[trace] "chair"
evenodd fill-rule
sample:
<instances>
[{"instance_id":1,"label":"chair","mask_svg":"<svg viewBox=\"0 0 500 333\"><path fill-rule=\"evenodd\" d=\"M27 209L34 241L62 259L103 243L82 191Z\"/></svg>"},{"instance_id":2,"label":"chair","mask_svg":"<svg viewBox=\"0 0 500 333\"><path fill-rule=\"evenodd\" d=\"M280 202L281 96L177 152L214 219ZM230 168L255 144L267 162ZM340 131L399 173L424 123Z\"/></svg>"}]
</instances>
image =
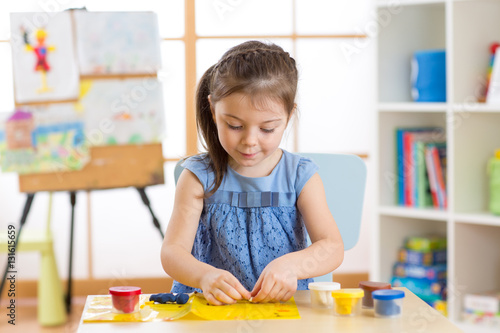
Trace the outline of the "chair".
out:
<instances>
[{"instance_id":1,"label":"chair","mask_svg":"<svg viewBox=\"0 0 500 333\"><path fill-rule=\"evenodd\" d=\"M346 154L298 153L302 156L309 158L315 162L319 167L318 173L323 181L328 206L337 224L344 243L344 251L351 249L355 246L359 238L366 181L366 166L363 160L356 155ZM332 273L330 273L315 278L315 281L332 281Z\"/></svg>"},{"instance_id":2,"label":"chair","mask_svg":"<svg viewBox=\"0 0 500 333\"><path fill-rule=\"evenodd\" d=\"M364 162L359 156L348 154L298 153L302 156L309 158L315 162L319 167L318 173L322 180L324 185L328 206L337 224L344 243L344 250L347 251L355 246L359 238L363 204L364 198L366 179L366 167ZM174 171L175 185L183 169L181 165L183 159L177 162ZM315 281L332 281L332 273L330 273L315 278ZM312 243L308 237L308 244Z\"/></svg>"},{"instance_id":3,"label":"chair","mask_svg":"<svg viewBox=\"0 0 500 333\"><path fill-rule=\"evenodd\" d=\"M38 305L37 307L39 324L43 326L52 326L66 323L67 318L61 281L58 272L54 254L52 233L50 228L52 201L52 193L49 193L49 205L46 230L37 232L29 230L21 232L21 228L16 228L19 238L19 243L15 252L39 251L41 255L40 272L38 283ZM2 234L0 240L0 252L8 252L7 234ZM15 264L16 272L23 265L17 260Z\"/></svg>"}]
</instances>

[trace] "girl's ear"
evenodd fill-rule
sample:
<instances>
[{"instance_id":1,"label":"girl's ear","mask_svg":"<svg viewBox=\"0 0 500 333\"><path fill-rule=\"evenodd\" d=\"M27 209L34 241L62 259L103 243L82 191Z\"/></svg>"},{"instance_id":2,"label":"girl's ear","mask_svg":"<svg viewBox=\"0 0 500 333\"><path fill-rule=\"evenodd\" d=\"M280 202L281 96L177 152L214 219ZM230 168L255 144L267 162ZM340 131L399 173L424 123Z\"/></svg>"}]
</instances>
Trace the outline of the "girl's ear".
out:
<instances>
[{"instance_id":1,"label":"girl's ear","mask_svg":"<svg viewBox=\"0 0 500 333\"><path fill-rule=\"evenodd\" d=\"M298 104L294 103L294 106L292 110L289 115L287 122L288 122L295 116L297 109L297 105Z\"/></svg>"},{"instance_id":2,"label":"girl's ear","mask_svg":"<svg viewBox=\"0 0 500 333\"><path fill-rule=\"evenodd\" d=\"M213 120L216 125L216 123L215 110L211 100L211 95L208 95L208 101L210 105L210 108Z\"/></svg>"}]
</instances>

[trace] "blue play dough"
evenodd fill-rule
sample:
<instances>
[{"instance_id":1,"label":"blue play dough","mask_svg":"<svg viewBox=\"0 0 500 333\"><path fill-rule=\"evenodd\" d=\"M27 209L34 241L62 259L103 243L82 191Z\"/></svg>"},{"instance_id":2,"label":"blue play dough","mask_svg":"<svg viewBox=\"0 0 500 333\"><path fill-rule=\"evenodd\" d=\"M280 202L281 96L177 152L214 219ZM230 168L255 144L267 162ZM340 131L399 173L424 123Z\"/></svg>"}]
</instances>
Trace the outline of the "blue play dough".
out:
<instances>
[{"instance_id":1,"label":"blue play dough","mask_svg":"<svg viewBox=\"0 0 500 333\"><path fill-rule=\"evenodd\" d=\"M152 301L163 304L169 303L186 304L189 299L189 295L184 293L180 293L176 295L172 293L161 293L157 294L153 294L151 295L149 300Z\"/></svg>"},{"instance_id":2,"label":"blue play dough","mask_svg":"<svg viewBox=\"0 0 500 333\"><path fill-rule=\"evenodd\" d=\"M388 316L393 316L398 315L401 313L401 309L399 305L397 304L395 300L378 300L376 303L375 310L379 315Z\"/></svg>"},{"instance_id":3,"label":"blue play dough","mask_svg":"<svg viewBox=\"0 0 500 333\"><path fill-rule=\"evenodd\" d=\"M189 295L184 293L179 293L176 298L177 305L178 304L186 304L189 299Z\"/></svg>"}]
</instances>

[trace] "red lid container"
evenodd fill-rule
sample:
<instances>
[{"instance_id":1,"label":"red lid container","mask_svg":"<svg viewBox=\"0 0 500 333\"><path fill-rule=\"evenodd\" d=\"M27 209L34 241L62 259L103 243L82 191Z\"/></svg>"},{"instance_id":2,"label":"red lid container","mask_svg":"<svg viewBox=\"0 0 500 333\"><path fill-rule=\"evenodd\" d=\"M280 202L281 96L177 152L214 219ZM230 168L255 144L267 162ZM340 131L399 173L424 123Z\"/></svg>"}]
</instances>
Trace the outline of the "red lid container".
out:
<instances>
[{"instance_id":1,"label":"red lid container","mask_svg":"<svg viewBox=\"0 0 500 333\"><path fill-rule=\"evenodd\" d=\"M111 294L112 302L112 311L116 313L131 313L139 311L139 300L141 292L141 288L137 287L129 286L120 286L116 287L109 287L109 293Z\"/></svg>"},{"instance_id":2,"label":"red lid container","mask_svg":"<svg viewBox=\"0 0 500 333\"><path fill-rule=\"evenodd\" d=\"M109 294L119 296L141 295L141 289L140 287L128 286L118 286L116 287L110 287L109 290Z\"/></svg>"}]
</instances>

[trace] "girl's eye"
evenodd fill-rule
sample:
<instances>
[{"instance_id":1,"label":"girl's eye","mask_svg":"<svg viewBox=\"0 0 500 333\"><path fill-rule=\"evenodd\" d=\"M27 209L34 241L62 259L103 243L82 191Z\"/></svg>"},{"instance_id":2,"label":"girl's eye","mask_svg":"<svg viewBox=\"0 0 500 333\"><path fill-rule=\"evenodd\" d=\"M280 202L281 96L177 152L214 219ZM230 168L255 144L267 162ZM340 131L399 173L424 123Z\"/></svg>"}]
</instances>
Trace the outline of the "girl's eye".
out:
<instances>
[{"instance_id":1,"label":"girl's eye","mask_svg":"<svg viewBox=\"0 0 500 333\"><path fill-rule=\"evenodd\" d=\"M270 129L262 128L260 129L265 133L272 133L274 132L274 128Z\"/></svg>"},{"instance_id":2,"label":"girl's eye","mask_svg":"<svg viewBox=\"0 0 500 333\"><path fill-rule=\"evenodd\" d=\"M235 130L239 130L243 127L241 126L233 126L229 124L227 124L230 129Z\"/></svg>"}]
</instances>

